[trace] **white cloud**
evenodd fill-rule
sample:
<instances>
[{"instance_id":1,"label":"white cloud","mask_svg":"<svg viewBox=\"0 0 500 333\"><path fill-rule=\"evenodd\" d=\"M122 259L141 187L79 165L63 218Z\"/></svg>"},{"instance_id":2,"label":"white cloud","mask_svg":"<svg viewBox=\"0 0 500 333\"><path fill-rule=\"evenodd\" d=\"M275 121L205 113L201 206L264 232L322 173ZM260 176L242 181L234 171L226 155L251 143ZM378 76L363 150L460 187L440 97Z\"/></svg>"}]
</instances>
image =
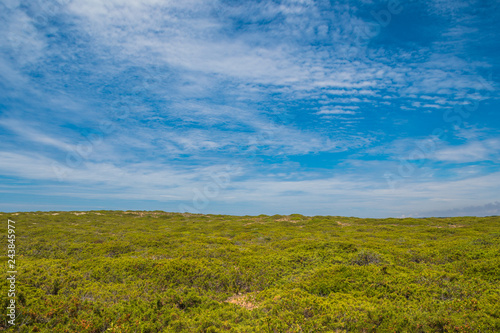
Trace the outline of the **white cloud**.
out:
<instances>
[{"instance_id":1,"label":"white cloud","mask_svg":"<svg viewBox=\"0 0 500 333\"><path fill-rule=\"evenodd\" d=\"M481 131L476 129L457 129L453 136L467 139L466 143L451 145L444 141L432 135L422 138L407 138L394 140L394 141L380 146L369 148L365 152L371 155L383 155L388 156L394 160L414 161L417 160L428 160L453 163L464 163L486 161L497 161L500 153L500 138L489 135L488 138L481 138Z\"/></svg>"},{"instance_id":2,"label":"white cloud","mask_svg":"<svg viewBox=\"0 0 500 333\"><path fill-rule=\"evenodd\" d=\"M458 206L455 208L444 209L425 212L420 213L419 216L435 216L439 217L444 216L444 217L465 216L500 216L500 202L496 201L482 205L474 206L468 206L464 207L462 206Z\"/></svg>"},{"instance_id":3,"label":"white cloud","mask_svg":"<svg viewBox=\"0 0 500 333\"><path fill-rule=\"evenodd\" d=\"M336 106L332 107L321 107L319 111L315 114L322 115L353 115L357 113L357 112L353 110L356 110L360 108L357 106Z\"/></svg>"},{"instance_id":4,"label":"white cloud","mask_svg":"<svg viewBox=\"0 0 500 333\"><path fill-rule=\"evenodd\" d=\"M60 150L66 151L75 150L76 146L63 141L63 140L53 137L41 131L34 128L28 123L13 119L0 119L0 125L16 134L26 140L28 140L34 143L46 145L54 147Z\"/></svg>"},{"instance_id":5,"label":"white cloud","mask_svg":"<svg viewBox=\"0 0 500 333\"><path fill-rule=\"evenodd\" d=\"M475 141L456 146L447 147L436 151L432 158L439 161L460 163L475 162L491 160L497 160L500 150L500 139L489 139L482 141Z\"/></svg>"},{"instance_id":6,"label":"white cloud","mask_svg":"<svg viewBox=\"0 0 500 333\"><path fill-rule=\"evenodd\" d=\"M454 205L463 202L481 202L490 198L495 193L500 174L496 173L491 175L450 182L416 182L391 191L384 182L361 181L348 177L338 177L291 181L276 179L255 178L245 181L233 179L229 187L223 190L221 196L212 199L214 205L222 201L227 203L243 201L253 204L259 203L265 205L267 201L276 204L288 202L282 207L289 207L290 199L294 204L294 212L312 213L319 206L323 207L321 213L333 212L337 210L350 211L354 215L363 216L368 212L396 216L403 212L414 211L416 207L421 206L428 210L434 207L443 207L443 200L448 200ZM159 170L155 166L145 163L119 168L110 164L96 164L86 163L82 169L73 169L65 167L57 172L69 175L67 185L51 185L50 194L89 198L103 197L110 199L156 200L160 201L174 199L190 203L193 197L194 189L201 189L211 182L195 180L195 174L209 174L208 170ZM52 168L52 160L39 156L29 156L1 152L0 157L4 162L1 167L3 173L9 175L13 174L31 179L56 180L57 178ZM42 186L31 187L23 188L24 192L39 193L44 191ZM99 193L94 193L95 184L101 184ZM282 193L298 193L302 194L283 197ZM363 210L355 210L362 206ZM224 170L223 165L218 170Z\"/></svg>"},{"instance_id":7,"label":"white cloud","mask_svg":"<svg viewBox=\"0 0 500 333\"><path fill-rule=\"evenodd\" d=\"M285 174L285 180L274 174L256 176L248 166L240 164L239 171L231 173L229 184L219 190L221 194L210 198L209 208L222 204L235 204L246 201L248 207L257 206L266 211L276 213L333 214L339 212L356 216L392 216L424 214L426 211L457 207L464 204L484 205L497 195L497 185L500 181L500 172L487 175L476 175L460 180L448 181L424 180L416 178L392 190L381 176L378 180L371 175L355 176L342 175L326 177L307 173ZM178 167L165 167L151 162L129 164L121 167L108 163L96 163L86 162L77 168L72 168L57 163L49 158L38 155L30 155L1 152L0 157L1 161L0 172L4 175L43 181L45 185L28 185L12 188L2 186L2 192L24 191L22 193L41 194L48 191L51 195L62 195L75 198L96 198L164 201L175 200L192 205L194 193L216 183L208 176L226 170L228 165L215 165L209 168L198 167L189 169ZM65 182L61 183L57 181L60 175L65 176ZM274 208L266 206L272 202ZM96 185L100 190L95 193Z\"/></svg>"},{"instance_id":8,"label":"white cloud","mask_svg":"<svg viewBox=\"0 0 500 333\"><path fill-rule=\"evenodd\" d=\"M478 190L477 205L497 194L491 185L499 179L497 174L481 177L462 176L468 180L444 182L412 179L403 188L390 192L377 174L361 181L359 169L335 170L335 177L306 173L301 179L265 178L260 168L245 155L249 151L278 160L268 168L285 169L285 175L301 164L278 165L290 155L346 151L368 146L376 140L371 135L384 139L384 133L366 133L365 128L355 126L364 120L364 108L400 104L403 110L441 109L460 103L486 100L494 89L490 79L482 79L477 73L492 66L484 62L466 61L453 53L447 40L475 32L462 26L447 30L445 38L411 52L404 49L377 47L359 41L360 33L371 23L360 18L353 4L339 5L307 1L224 3L218 1L98 0L75 0L52 11L42 11L43 22L37 22L36 10L18 7L10 2L9 9L2 13L0 70L6 98L22 105L12 104L13 114L1 120L1 125L21 138L18 142L43 145L43 151L26 145L15 149L5 143L0 170L3 175L56 183L58 174L65 174L66 184L76 184L75 191L58 184L53 193L93 197L92 185L102 190L101 196L137 199L174 198L188 201L202 174L209 172L202 165L224 166L229 159L247 162L244 176L251 180L235 180L227 194L231 200L286 203L281 194L303 192L307 199L292 201L297 209L313 211L314 207L348 207L355 215L357 207L394 213L432 202L463 203ZM467 143L452 146L443 142L424 158L433 162L462 163L498 160L499 142L470 131L456 131L455 136L467 139ZM76 168L70 168L49 157L48 150L76 151L81 135L68 128L94 126L102 117L116 121L117 130ZM401 138L369 150L368 154L412 159L410 154L423 140ZM323 105L315 110L317 127L308 127L299 121L288 123L274 120L274 114L312 108ZM428 6L440 14L457 13L467 7L439 1ZM106 114L121 103L129 105L132 111L124 118ZM68 24L62 27L49 24L55 15ZM30 190L42 192L42 186Z\"/></svg>"}]
</instances>

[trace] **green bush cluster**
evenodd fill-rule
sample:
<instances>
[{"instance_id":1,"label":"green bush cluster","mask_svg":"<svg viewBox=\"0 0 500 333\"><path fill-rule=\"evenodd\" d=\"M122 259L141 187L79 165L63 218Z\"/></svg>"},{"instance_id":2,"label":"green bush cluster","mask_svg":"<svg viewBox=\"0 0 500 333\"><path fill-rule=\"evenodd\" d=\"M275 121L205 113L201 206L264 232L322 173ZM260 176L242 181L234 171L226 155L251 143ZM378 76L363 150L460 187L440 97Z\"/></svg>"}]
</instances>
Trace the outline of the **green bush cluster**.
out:
<instances>
[{"instance_id":1,"label":"green bush cluster","mask_svg":"<svg viewBox=\"0 0 500 333\"><path fill-rule=\"evenodd\" d=\"M92 211L84 214L76 212L37 212L0 215L16 221L17 275L17 317L15 326L8 325L6 311L0 311L0 328L18 332L366 332L500 332L500 217L475 217L410 219L367 219L327 216L308 217L297 214L286 216L235 216L167 213L159 211L150 212ZM6 275L1 282L0 304L5 309L9 301ZM6 249L1 255L5 268L8 257ZM7 245L7 228L3 228L3 240Z\"/></svg>"}]
</instances>

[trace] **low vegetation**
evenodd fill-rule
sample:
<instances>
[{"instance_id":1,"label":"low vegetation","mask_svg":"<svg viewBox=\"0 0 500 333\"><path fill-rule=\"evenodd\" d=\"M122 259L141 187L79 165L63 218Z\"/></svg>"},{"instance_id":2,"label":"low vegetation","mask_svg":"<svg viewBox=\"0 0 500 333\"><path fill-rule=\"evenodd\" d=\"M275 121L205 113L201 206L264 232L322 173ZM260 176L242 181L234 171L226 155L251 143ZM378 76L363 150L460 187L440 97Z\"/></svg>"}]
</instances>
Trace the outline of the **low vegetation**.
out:
<instances>
[{"instance_id":1,"label":"low vegetation","mask_svg":"<svg viewBox=\"0 0 500 333\"><path fill-rule=\"evenodd\" d=\"M500 217L429 218L425 219L366 219L329 216L232 216L140 212L92 211L88 212L59 212L3 213L0 217L16 221L17 315L15 327L9 325L5 310L8 304L6 275L2 278L0 328L20 332L416 332L500 332ZM5 244L2 253L3 267L7 267L7 252ZM7 245L6 226L1 239Z\"/></svg>"}]
</instances>

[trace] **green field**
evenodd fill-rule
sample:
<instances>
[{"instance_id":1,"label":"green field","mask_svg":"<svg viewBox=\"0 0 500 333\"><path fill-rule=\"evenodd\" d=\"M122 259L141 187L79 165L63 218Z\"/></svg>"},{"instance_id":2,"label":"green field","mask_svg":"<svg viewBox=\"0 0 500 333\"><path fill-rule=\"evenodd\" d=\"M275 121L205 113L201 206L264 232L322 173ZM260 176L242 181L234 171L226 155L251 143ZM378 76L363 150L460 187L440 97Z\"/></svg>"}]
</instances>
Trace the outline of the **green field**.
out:
<instances>
[{"instance_id":1,"label":"green field","mask_svg":"<svg viewBox=\"0 0 500 333\"><path fill-rule=\"evenodd\" d=\"M92 211L76 212L2 213L2 259L3 275L0 299L2 306L0 325L2 330L22 332L500 332L500 217L478 217L407 219L368 219L328 216L239 216L186 214L151 212ZM7 275L7 219L15 220L16 272L16 326L9 326L6 307L9 303Z\"/></svg>"}]
</instances>

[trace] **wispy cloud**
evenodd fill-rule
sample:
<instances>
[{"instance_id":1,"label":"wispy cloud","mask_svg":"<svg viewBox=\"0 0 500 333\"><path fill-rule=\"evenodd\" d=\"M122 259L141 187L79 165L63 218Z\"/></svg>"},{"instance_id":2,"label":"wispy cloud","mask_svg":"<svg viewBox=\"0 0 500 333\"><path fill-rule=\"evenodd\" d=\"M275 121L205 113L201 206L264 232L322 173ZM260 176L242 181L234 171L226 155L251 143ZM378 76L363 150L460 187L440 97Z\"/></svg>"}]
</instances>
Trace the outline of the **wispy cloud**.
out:
<instances>
[{"instance_id":1,"label":"wispy cloud","mask_svg":"<svg viewBox=\"0 0 500 333\"><path fill-rule=\"evenodd\" d=\"M29 123L23 122L17 119L0 119L0 124L3 128L8 130L19 137L20 137L22 141L28 141L32 144L34 143L36 144L50 146L58 149L64 151L69 151L76 148L76 146L68 143L63 140L54 137L45 133L41 130L31 127Z\"/></svg>"},{"instance_id":2,"label":"wispy cloud","mask_svg":"<svg viewBox=\"0 0 500 333\"><path fill-rule=\"evenodd\" d=\"M487 183L497 178L499 144L496 85L498 68L492 40L498 40L498 22L488 17L488 5L439 0L431 3L401 3L401 10L383 25L371 13L385 8L386 4L368 1L331 3L327 1L229 2L214 0L160 1L113 0L105 2L94 0L28 2L4 1L0 15L0 129L0 174L10 179L33 181L33 186L3 187L4 194L13 191L54 194L90 198L109 196L120 199L188 201L210 178L207 174L237 163L242 169L220 196L211 199L214 207L224 207L224 203L255 202L254 211L285 205L288 199L300 211L328 213L331 203L355 216L357 210L391 214L405 213L426 201L454 207L457 202L465 204L478 188L471 185L477 180L490 196L472 204L484 204L499 194ZM401 163L412 163L423 171L403 177L405 188L390 189L381 175L398 169ZM431 140L434 148L417 152ZM433 133L437 128L444 133L437 138Z\"/></svg>"},{"instance_id":3,"label":"wispy cloud","mask_svg":"<svg viewBox=\"0 0 500 333\"><path fill-rule=\"evenodd\" d=\"M335 210L341 210L357 216L398 216L405 214L421 215L433 209L437 210L444 205L459 206L465 203L480 203L495 195L500 177L499 173L483 176L473 176L465 179L453 181L425 181L415 180L403 188L392 190L387 188L383 179L373 179L372 174L361 177L344 175L326 178L304 174L284 179L276 175L272 175L248 178L250 169L244 167L231 174L229 185L221 196L212 199L215 207L227 203L233 203L237 206L244 201L251 207L263 207L268 214L271 208L270 204L283 207L274 211L281 213L291 213L294 209L309 214L326 214ZM172 201L191 204L194 189L202 189L212 175L226 169L223 165L185 170L173 168L160 170L158 165L147 163L130 164L122 167L104 163L99 164L87 163L81 169L77 170L57 165L58 172L69 176L67 184L57 182L56 174L48 170L54 167L54 162L42 156L30 156L2 153L0 157L4 162L0 169L4 175L47 181L52 196L68 196L84 198L155 200L159 202L167 202ZM40 194L44 191L34 186L22 189L23 193ZM19 192L18 188L2 186L2 190L8 193ZM419 207L422 198L428 198L425 206ZM94 190L98 185L100 189L98 194ZM238 213L236 208L232 213Z\"/></svg>"},{"instance_id":4,"label":"wispy cloud","mask_svg":"<svg viewBox=\"0 0 500 333\"><path fill-rule=\"evenodd\" d=\"M334 106L333 108L325 107L321 107L320 111L317 112L318 115L327 115L346 114L353 115L357 113L357 112L353 110L356 110L360 108L357 106L351 106L347 105L349 106Z\"/></svg>"},{"instance_id":5,"label":"wispy cloud","mask_svg":"<svg viewBox=\"0 0 500 333\"><path fill-rule=\"evenodd\" d=\"M500 156L500 139L496 138L494 139L490 139L483 141L475 141L465 144L457 146L444 148L436 151L432 158L440 161L455 162L459 163L474 162L492 160L497 160Z\"/></svg>"},{"instance_id":6,"label":"wispy cloud","mask_svg":"<svg viewBox=\"0 0 500 333\"><path fill-rule=\"evenodd\" d=\"M500 202L494 202L483 205L475 206L460 207L453 209L440 210L432 211L421 213L421 216L444 216L448 217L459 216L496 216L500 215Z\"/></svg>"}]
</instances>

